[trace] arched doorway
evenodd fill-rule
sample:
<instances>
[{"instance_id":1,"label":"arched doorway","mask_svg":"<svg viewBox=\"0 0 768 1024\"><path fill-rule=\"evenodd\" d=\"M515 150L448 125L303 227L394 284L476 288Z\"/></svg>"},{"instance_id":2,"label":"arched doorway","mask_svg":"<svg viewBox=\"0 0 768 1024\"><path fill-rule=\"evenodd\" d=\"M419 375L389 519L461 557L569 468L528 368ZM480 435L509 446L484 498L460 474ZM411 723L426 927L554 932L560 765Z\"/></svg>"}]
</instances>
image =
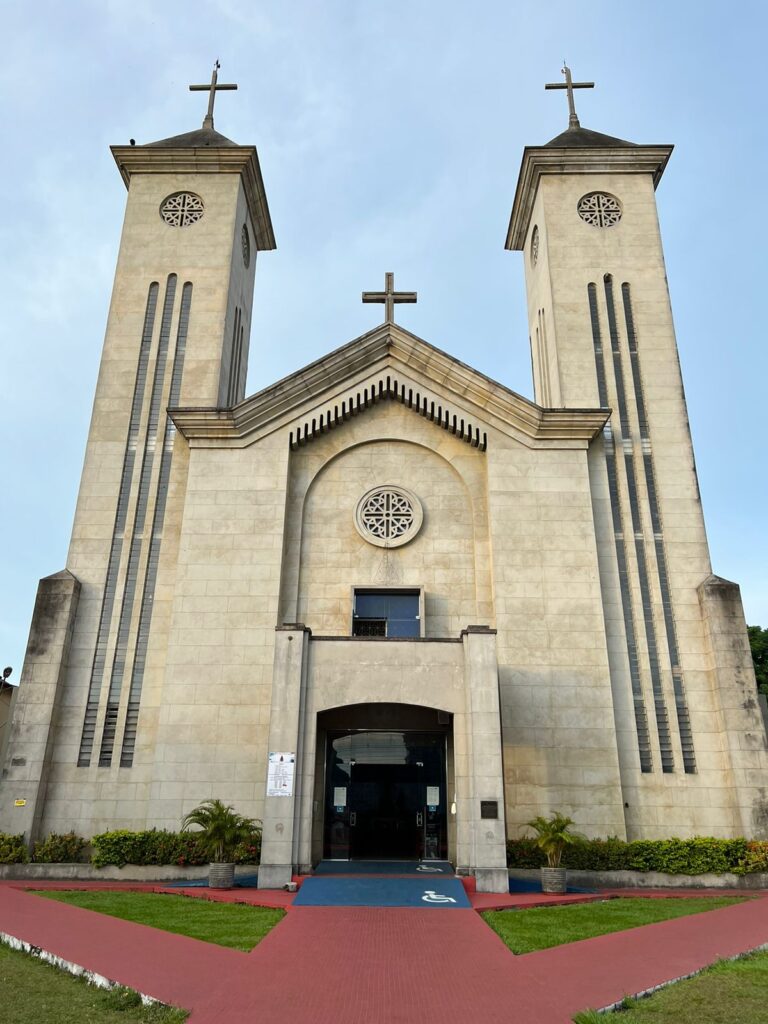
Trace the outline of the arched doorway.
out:
<instances>
[{"instance_id":1,"label":"arched doorway","mask_svg":"<svg viewBox=\"0 0 768 1024\"><path fill-rule=\"evenodd\" d=\"M322 816L317 815L313 847L317 859L356 860L449 860L455 816L451 813L453 800L453 742L452 715L445 711L407 704L374 703L345 706L318 713L317 726L315 806L323 809Z\"/></svg>"}]
</instances>

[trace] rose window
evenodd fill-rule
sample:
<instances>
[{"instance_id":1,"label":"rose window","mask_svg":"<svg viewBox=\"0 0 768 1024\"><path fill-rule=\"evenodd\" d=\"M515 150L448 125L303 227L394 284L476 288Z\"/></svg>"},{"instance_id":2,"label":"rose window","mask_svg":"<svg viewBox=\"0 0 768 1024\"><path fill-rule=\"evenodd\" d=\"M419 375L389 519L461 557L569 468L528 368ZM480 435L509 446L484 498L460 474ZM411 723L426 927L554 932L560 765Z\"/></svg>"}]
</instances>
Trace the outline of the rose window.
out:
<instances>
[{"instance_id":1,"label":"rose window","mask_svg":"<svg viewBox=\"0 0 768 1024\"><path fill-rule=\"evenodd\" d=\"M202 198L194 193L186 192L178 192L167 197L160 206L160 214L164 221L171 226L178 227L184 227L195 223L202 218L204 211L204 206Z\"/></svg>"},{"instance_id":2,"label":"rose window","mask_svg":"<svg viewBox=\"0 0 768 1024\"><path fill-rule=\"evenodd\" d=\"M420 529L423 519L423 512L420 501L412 492L397 486L390 485L375 488L367 492L358 503L355 516L355 525L362 537L370 543L383 547L394 547L402 545L413 539Z\"/></svg>"},{"instance_id":3,"label":"rose window","mask_svg":"<svg viewBox=\"0 0 768 1024\"><path fill-rule=\"evenodd\" d=\"M617 198L609 194L600 192L595 192L584 195L577 204L578 215L588 224L599 227L607 227L615 225L620 221L622 214L621 206Z\"/></svg>"}]
</instances>

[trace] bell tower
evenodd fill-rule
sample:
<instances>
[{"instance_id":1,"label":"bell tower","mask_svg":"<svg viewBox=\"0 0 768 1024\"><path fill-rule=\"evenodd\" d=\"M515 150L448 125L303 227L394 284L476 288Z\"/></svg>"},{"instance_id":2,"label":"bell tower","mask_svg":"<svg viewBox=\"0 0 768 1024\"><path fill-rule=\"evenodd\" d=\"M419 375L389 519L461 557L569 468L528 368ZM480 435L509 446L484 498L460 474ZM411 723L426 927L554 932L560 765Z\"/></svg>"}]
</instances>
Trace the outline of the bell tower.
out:
<instances>
[{"instance_id":1,"label":"bell tower","mask_svg":"<svg viewBox=\"0 0 768 1024\"><path fill-rule=\"evenodd\" d=\"M166 410L178 407L230 407L244 398L257 251L276 248L256 147L238 145L214 130L213 111L217 92L238 87L217 82L218 61L209 84L189 87L193 91L209 91L208 111L200 129L146 145L112 146L112 154L129 192L68 565L83 586L77 625L89 634L73 638L83 663L72 667L69 686L83 697L84 712L76 755L80 768L132 767L141 689L147 663L150 626L161 615L154 595L162 541L174 535L174 513L172 493L175 427ZM185 456L176 444L176 463ZM95 529L104 540L95 543Z\"/></svg>"},{"instance_id":2,"label":"bell tower","mask_svg":"<svg viewBox=\"0 0 768 1024\"><path fill-rule=\"evenodd\" d=\"M750 675L743 619L724 612L729 624L713 624L709 585L712 577L667 283L655 193L673 149L671 145L639 145L582 128L575 110L574 89L592 88L594 83L574 83L569 68L563 67L564 82L546 86L568 91L569 127L545 146L525 147L505 247L523 252L536 403L549 408L610 408L610 421L588 455L628 834L640 835L639 821L657 813L660 834L685 834L690 825L682 801L712 802L713 823L728 821L736 834L751 830L755 794L738 793L737 769L744 763L740 733L753 732L757 747L765 744L762 725L748 708L748 682L734 688L734 674L717 675L716 636L723 627L742 652L742 681ZM673 797L673 790L683 787L700 791L696 798ZM720 736L713 738L715 719L722 725ZM731 714L737 700L742 714Z\"/></svg>"}]
</instances>

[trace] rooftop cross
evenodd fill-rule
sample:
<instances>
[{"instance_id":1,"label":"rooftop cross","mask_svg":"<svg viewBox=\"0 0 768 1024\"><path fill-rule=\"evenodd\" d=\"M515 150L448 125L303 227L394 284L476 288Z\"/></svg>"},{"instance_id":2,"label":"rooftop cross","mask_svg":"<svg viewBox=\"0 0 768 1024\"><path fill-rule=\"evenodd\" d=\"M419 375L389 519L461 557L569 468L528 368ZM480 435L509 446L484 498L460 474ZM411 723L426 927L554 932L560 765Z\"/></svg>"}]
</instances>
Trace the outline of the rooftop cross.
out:
<instances>
[{"instance_id":1,"label":"rooftop cross","mask_svg":"<svg viewBox=\"0 0 768 1024\"><path fill-rule=\"evenodd\" d=\"M213 116L213 111L216 91L225 90L237 90L237 84L217 84L217 72L220 67L220 63L217 59L214 65L210 84L194 85L189 86L190 91L210 91L207 113L203 121L203 128L213 129L214 125Z\"/></svg>"},{"instance_id":2,"label":"rooftop cross","mask_svg":"<svg viewBox=\"0 0 768 1024\"><path fill-rule=\"evenodd\" d=\"M573 92L574 89L587 88L595 88L595 82L587 82L573 83L570 70L565 62L560 72L565 76L565 83L553 83L545 84L545 90L556 89L563 89L567 90L569 113L569 128L576 128L580 127L580 123L576 113Z\"/></svg>"},{"instance_id":3,"label":"rooftop cross","mask_svg":"<svg viewBox=\"0 0 768 1024\"><path fill-rule=\"evenodd\" d=\"M385 307L385 324L394 323L394 303L417 303L417 292L394 292L394 273L388 271L385 275L385 290L381 292L362 292L362 303L383 303Z\"/></svg>"}]
</instances>

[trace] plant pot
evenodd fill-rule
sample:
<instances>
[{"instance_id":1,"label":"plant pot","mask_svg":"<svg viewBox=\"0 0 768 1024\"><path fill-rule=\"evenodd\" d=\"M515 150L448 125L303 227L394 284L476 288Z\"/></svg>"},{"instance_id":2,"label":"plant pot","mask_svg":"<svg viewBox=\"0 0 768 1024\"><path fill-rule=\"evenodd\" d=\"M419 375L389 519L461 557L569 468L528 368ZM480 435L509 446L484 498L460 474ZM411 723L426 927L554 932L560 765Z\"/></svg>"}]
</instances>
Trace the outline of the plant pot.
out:
<instances>
[{"instance_id":1,"label":"plant pot","mask_svg":"<svg viewBox=\"0 0 768 1024\"><path fill-rule=\"evenodd\" d=\"M555 868L541 867L541 877L542 891L545 893L566 893L566 869L561 867Z\"/></svg>"},{"instance_id":2,"label":"plant pot","mask_svg":"<svg viewBox=\"0 0 768 1024\"><path fill-rule=\"evenodd\" d=\"M211 863L209 866L209 888L214 889L231 889L234 884L234 873L235 867L234 863Z\"/></svg>"}]
</instances>

